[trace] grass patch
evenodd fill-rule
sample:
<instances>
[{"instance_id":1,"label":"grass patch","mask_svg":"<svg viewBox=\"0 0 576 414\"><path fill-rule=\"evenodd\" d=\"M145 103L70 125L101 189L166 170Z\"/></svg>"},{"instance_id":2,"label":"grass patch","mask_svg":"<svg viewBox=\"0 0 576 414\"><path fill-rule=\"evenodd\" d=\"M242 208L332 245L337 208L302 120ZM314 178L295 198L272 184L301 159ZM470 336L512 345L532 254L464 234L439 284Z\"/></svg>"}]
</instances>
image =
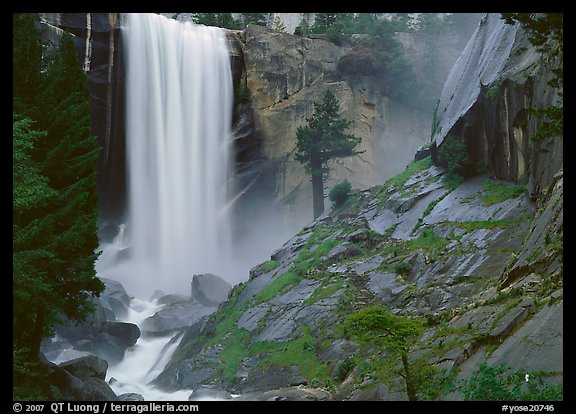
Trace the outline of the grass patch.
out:
<instances>
[{"instance_id":1,"label":"grass patch","mask_svg":"<svg viewBox=\"0 0 576 414\"><path fill-rule=\"evenodd\" d=\"M483 189L488 193L481 196L484 206L490 206L505 201L505 200L518 197L525 193L526 187L526 183L522 184L509 185L502 183L497 183L491 180L486 180L483 185Z\"/></svg>"},{"instance_id":2,"label":"grass patch","mask_svg":"<svg viewBox=\"0 0 576 414\"><path fill-rule=\"evenodd\" d=\"M437 252L440 250L444 250L446 246L450 243L449 240L435 234L432 228L424 227L421 232L419 238L412 240L407 242L410 251L421 249L426 253L429 254Z\"/></svg>"},{"instance_id":3,"label":"grass patch","mask_svg":"<svg viewBox=\"0 0 576 414\"><path fill-rule=\"evenodd\" d=\"M275 269L280 266L280 263L276 261L272 260L270 260L263 263L263 270L266 274L267 273Z\"/></svg>"},{"instance_id":4,"label":"grass patch","mask_svg":"<svg viewBox=\"0 0 576 414\"><path fill-rule=\"evenodd\" d=\"M341 278L333 284L326 285L321 286L315 289L311 296L302 303L305 305L310 305L315 303L321 300L330 298L339 290L343 287L345 281Z\"/></svg>"},{"instance_id":5,"label":"grass patch","mask_svg":"<svg viewBox=\"0 0 576 414\"><path fill-rule=\"evenodd\" d=\"M270 341L261 341L253 343L249 348L249 354L254 355L265 353L271 354L258 364L262 366L269 365L275 365L284 367L297 366L304 377L311 383L322 383L326 384L330 379L330 373L327 363L318 359L315 348L316 340L308 326L304 326L299 337L286 343L278 343Z\"/></svg>"},{"instance_id":6,"label":"grass patch","mask_svg":"<svg viewBox=\"0 0 576 414\"><path fill-rule=\"evenodd\" d=\"M237 372L241 365L242 360L247 356L247 344L249 340L250 334L246 329L235 327L225 339L223 343L222 349L219 354L219 357L222 363L222 368L224 380L225 382L230 383L234 381L236 372Z\"/></svg>"},{"instance_id":7,"label":"grass patch","mask_svg":"<svg viewBox=\"0 0 576 414\"><path fill-rule=\"evenodd\" d=\"M292 271L288 271L277 278L269 284L265 286L262 290L255 295L253 299L255 303L260 303L268 301L287 289L285 288L298 284L302 280L302 276L297 273ZM217 326L220 327L221 323Z\"/></svg>"},{"instance_id":8,"label":"grass patch","mask_svg":"<svg viewBox=\"0 0 576 414\"><path fill-rule=\"evenodd\" d=\"M445 222L444 224L454 227L463 229L469 231L473 231L479 229L486 229L501 228L503 229L512 226L518 225L528 220L530 218L525 216L519 218L515 220L495 220L477 221L455 222Z\"/></svg>"},{"instance_id":9,"label":"grass patch","mask_svg":"<svg viewBox=\"0 0 576 414\"><path fill-rule=\"evenodd\" d=\"M430 156L429 156L421 160L412 162L408 165L404 171L393 177L389 179L386 183L387 186L392 186L399 187L404 185L408 179L416 173L431 167L433 165L432 160Z\"/></svg>"}]
</instances>

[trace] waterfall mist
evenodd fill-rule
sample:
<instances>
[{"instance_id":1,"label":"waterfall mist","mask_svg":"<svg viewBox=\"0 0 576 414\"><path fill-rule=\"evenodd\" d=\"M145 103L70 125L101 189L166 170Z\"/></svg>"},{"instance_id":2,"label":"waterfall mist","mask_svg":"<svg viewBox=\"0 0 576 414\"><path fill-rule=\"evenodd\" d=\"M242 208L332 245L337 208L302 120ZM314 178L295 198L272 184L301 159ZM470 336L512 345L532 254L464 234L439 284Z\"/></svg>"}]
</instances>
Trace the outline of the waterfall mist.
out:
<instances>
[{"instance_id":1,"label":"waterfall mist","mask_svg":"<svg viewBox=\"0 0 576 414\"><path fill-rule=\"evenodd\" d=\"M231 136L230 132L233 91L229 54L224 33L221 29L178 22L155 14L135 13L125 15L122 29L126 69L126 131L128 198L125 219L115 240L102 246L103 254L98 263L98 272L121 282L131 294L142 297L157 289L188 294L193 273L214 273L234 282L242 276L234 273L231 258L232 230L229 201L233 193Z\"/></svg>"}]
</instances>

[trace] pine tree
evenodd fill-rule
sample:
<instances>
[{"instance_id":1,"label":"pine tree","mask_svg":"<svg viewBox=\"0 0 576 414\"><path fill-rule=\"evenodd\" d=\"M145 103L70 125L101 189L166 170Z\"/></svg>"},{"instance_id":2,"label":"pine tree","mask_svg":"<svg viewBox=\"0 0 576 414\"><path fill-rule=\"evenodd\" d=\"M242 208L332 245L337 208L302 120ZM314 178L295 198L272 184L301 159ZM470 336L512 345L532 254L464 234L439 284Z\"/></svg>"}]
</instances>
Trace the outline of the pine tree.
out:
<instances>
[{"instance_id":1,"label":"pine tree","mask_svg":"<svg viewBox=\"0 0 576 414\"><path fill-rule=\"evenodd\" d=\"M245 27L249 24L253 24L262 26L266 26L267 22L267 17L266 13L241 13L244 23Z\"/></svg>"},{"instance_id":2,"label":"pine tree","mask_svg":"<svg viewBox=\"0 0 576 414\"><path fill-rule=\"evenodd\" d=\"M15 117L13 129L14 157L13 173L14 189L13 218L14 224L13 255L14 305L14 350L28 350L32 359L36 358L42 337L50 333L51 326L62 319L83 320L93 308L89 299L103 290L103 283L95 277L94 263L97 257L98 239L96 229L97 208L96 183L96 162L99 150L96 139L90 132L89 100L86 76L78 63L71 35L65 34L62 39L59 49L43 72L36 63L37 55L24 52L19 48L27 42L14 41L14 56L18 56L22 65L26 65L26 58L32 59L38 73L31 73L28 79L39 79L39 87L31 88L25 80L18 80L22 86L14 89L14 100L26 114L36 114L35 130L31 129L32 121ZM28 16L14 20L24 23L15 29L15 36L21 39L37 36L32 30L33 26L25 26Z\"/></svg>"},{"instance_id":3,"label":"pine tree","mask_svg":"<svg viewBox=\"0 0 576 414\"><path fill-rule=\"evenodd\" d=\"M324 212L324 177L329 173L328 160L356 155L363 153L354 149L361 141L360 137L347 134L344 131L351 126L352 122L339 117L339 105L333 92L328 89L324 94L322 100L314 103L315 112L311 117L306 119L308 123L305 127L298 127L295 159L305 165L306 171L312 175L314 219Z\"/></svg>"}]
</instances>

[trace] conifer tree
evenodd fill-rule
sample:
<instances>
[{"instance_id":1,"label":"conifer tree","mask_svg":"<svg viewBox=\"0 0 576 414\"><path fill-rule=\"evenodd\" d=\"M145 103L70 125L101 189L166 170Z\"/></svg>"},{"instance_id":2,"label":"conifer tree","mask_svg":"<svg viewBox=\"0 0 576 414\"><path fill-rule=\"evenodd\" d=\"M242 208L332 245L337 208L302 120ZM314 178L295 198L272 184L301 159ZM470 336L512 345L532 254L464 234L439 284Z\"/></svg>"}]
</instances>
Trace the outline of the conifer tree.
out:
<instances>
[{"instance_id":1,"label":"conifer tree","mask_svg":"<svg viewBox=\"0 0 576 414\"><path fill-rule=\"evenodd\" d=\"M341 158L360 154L364 151L356 151L355 147L361 142L361 138L350 134L346 134L345 130L351 126L352 122L339 117L339 104L333 92L327 89L320 102L314 102L315 111L311 117L306 119L308 123L307 126L298 127L295 159L305 165L306 170L312 177L314 219L324 212L324 177L329 173L328 161L332 159Z\"/></svg>"},{"instance_id":2,"label":"conifer tree","mask_svg":"<svg viewBox=\"0 0 576 414\"><path fill-rule=\"evenodd\" d=\"M71 35L64 34L59 48L46 67L37 61L37 52L41 47L34 26L29 24L30 17L25 15L14 17L14 55L23 67L30 59L32 66L26 68L28 75L14 80L19 86L14 88L14 107L30 117L35 121L15 115L13 129L14 160L13 169L14 196L13 205L13 218L14 344L14 350L27 349L32 360L37 357L42 337L50 333L52 325L64 319L83 320L93 308L89 298L103 291L103 284L95 275L94 263L97 257L98 239L96 228L97 208L96 181L96 165L99 149L96 139L90 132L89 100L86 76L78 63ZM35 53L24 52L20 47L27 47ZM32 37L38 43L32 47Z\"/></svg>"}]
</instances>

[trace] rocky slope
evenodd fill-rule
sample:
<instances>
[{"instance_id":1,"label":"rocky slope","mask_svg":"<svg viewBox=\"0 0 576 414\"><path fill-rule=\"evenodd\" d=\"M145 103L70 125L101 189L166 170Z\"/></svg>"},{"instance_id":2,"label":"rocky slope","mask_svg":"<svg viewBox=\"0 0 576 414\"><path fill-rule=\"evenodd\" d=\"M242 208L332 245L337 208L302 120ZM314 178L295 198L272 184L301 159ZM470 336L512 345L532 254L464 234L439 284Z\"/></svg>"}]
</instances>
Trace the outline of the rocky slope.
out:
<instances>
[{"instance_id":1,"label":"rocky slope","mask_svg":"<svg viewBox=\"0 0 576 414\"><path fill-rule=\"evenodd\" d=\"M355 342L346 331L346 321L351 313L374 304L386 305L393 314L426 318L425 328L409 354L414 372L429 377L421 384L419 398L446 398L441 386L445 377L469 376L483 360L494 365L506 363L514 370L544 371L555 381L562 381L562 269L563 177L559 173L538 208L529 200L525 187L479 175L450 191L443 185L442 172L427 158L412 164L405 172L384 184L352 195L346 207L313 222L271 256L271 260L251 269L250 280L236 287L218 311L189 328L171 363L155 382L166 389L193 388L208 385L260 399L264 391L306 399L308 392L287 392L297 385L318 390L321 399L406 399L405 385L397 369L400 362L382 352Z\"/></svg>"}]
</instances>

